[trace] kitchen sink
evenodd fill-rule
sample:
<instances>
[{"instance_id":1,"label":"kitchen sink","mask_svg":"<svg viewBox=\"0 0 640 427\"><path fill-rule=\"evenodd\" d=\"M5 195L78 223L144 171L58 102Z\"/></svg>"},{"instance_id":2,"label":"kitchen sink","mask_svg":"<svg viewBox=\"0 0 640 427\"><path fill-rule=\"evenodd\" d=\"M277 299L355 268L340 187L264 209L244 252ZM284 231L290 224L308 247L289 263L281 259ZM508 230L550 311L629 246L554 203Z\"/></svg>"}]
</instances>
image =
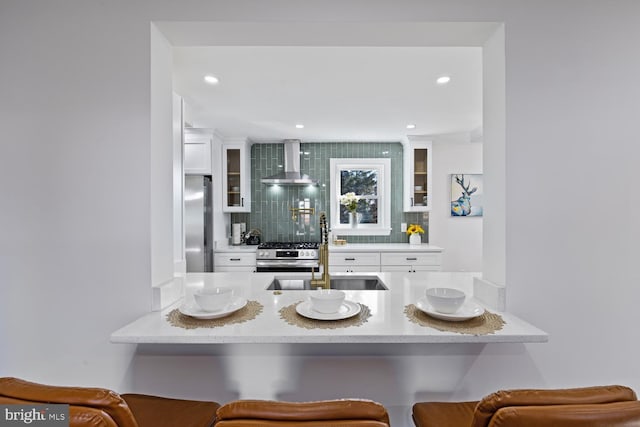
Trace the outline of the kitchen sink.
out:
<instances>
[{"instance_id":1,"label":"kitchen sink","mask_svg":"<svg viewBox=\"0 0 640 427\"><path fill-rule=\"evenodd\" d=\"M376 276L333 276L330 281L330 285L332 289L345 290L388 290L385 284ZM311 278L275 277L266 290L309 290L314 289L311 285Z\"/></svg>"}]
</instances>

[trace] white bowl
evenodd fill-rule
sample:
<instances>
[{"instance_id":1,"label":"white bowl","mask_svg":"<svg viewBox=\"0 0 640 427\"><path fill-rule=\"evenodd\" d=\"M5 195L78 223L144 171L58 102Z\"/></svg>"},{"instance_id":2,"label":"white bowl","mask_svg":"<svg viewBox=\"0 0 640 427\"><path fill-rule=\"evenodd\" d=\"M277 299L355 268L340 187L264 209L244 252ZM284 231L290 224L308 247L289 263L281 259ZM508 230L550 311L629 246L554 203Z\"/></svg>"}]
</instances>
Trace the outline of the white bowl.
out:
<instances>
[{"instance_id":1,"label":"white bowl","mask_svg":"<svg viewBox=\"0 0 640 427\"><path fill-rule=\"evenodd\" d=\"M310 303L312 309L320 313L330 314L331 313L337 313L345 298L345 292L333 289L318 289L310 293Z\"/></svg>"},{"instance_id":2,"label":"white bowl","mask_svg":"<svg viewBox=\"0 0 640 427\"><path fill-rule=\"evenodd\" d=\"M429 303L436 311L448 314L452 314L458 311L465 301L466 296L464 292L453 288L428 288L425 293Z\"/></svg>"},{"instance_id":3,"label":"white bowl","mask_svg":"<svg viewBox=\"0 0 640 427\"><path fill-rule=\"evenodd\" d=\"M416 191L420 191L423 190L423 186L416 186L414 187Z\"/></svg>"},{"instance_id":4,"label":"white bowl","mask_svg":"<svg viewBox=\"0 0 640 427\"><path fill-rule=\"evenodd\" d=\"M208 288L198 289L194 294L196 304L203 310L212 312L221 310L231 302L233 293L231 287L216 287L214 288Z\"/></svg>"}]
</instances>

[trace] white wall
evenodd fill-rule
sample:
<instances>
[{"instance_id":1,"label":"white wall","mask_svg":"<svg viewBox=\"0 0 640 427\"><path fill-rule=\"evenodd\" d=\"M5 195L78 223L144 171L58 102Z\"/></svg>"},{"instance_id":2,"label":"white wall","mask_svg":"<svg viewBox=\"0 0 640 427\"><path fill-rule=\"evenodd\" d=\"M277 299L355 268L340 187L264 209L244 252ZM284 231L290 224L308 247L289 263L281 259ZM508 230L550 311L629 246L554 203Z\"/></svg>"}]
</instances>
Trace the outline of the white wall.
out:
<instances>
[{"instance_id":1,"label":"white wall","mask_svg":"<svg viewBox=\"0 0 640 427\"><path fill-rule=\"evenodd\" d=\"M173 281L175 256L174 251L174 226L175 207L174 192L176 162L175 157L174 94L172 88L172 53L170 44L152 23L150 27L151 46L150 83L151 87L150 132L150 142L151 172L149 176L140 178L150 179L151 221L151 265L152 285L160 285ZM168 188L173 190L167 193Z\"/></svg>"},{"instance_id":2,"label":"white wall","mask_svg":"<svg viewBox=\"0 0 640 427\"><path fill-rule=\"evenodd\" d=\"M102 11L95 3L84 8L70 2L27 2L3 1L0 7L0 126L2 133L0 151L0 375L12 375L58 383L95 384L129 387L128 369L135 348L109 344L109 333L151 307L150 162L150 79L149 24L137 19L121 19L111 11Z\"/></svg>"},{"instance_id":3,"label":"white wall","mask_svg":"<svg viewBox=\"0 0 640 427\"><path fill-rule=\"evenodd\" d=\"M632 327L639 324L640 276L637 264L640 223L632 220L640 202L629 187L639 154L636 114L640 109L640 63L636 41L640 39L640 3L632 0L609 2L572 0L562 2L384 1L299 2L293 0L161 3L143 0L134 4L97 2L3 0L0 15L0 127L4 132L0 149L0 228L0 375L14 375L48 383L101 385L109 388L225 401L237 395L266 394L295 399L357 396L375 398L394 410L395 426L404 425L404 412L415 399L475 399L498 388L624 383L640 390L637 356L640 348ZM549 343L532 345L335 346L170 348L155 345L136 347L108 343L109 333L150 309L151 243L150 20L206 20L228 21L505 21L506 56L506 276L509 310L551 333ZM240 393L249 378L260 390ZM490 144L485 128L485 169Z\"/></svg>"},{"instance_id":4,"label":"white wall","mask_svg":"<svg viewBox=\"0 0 640 427\"><path fill-rule=\"evenodd\" d=\"M483 220L483 279L495 285L506 286L506 201L507 197L506 188L506 134L505 55L505 34L504 25L501 25L483 46L483 139L486 143L483 154L484 186L489 190L485 192L485 209L486 214Z\"/></svg>"},{"instance_id":5,"label":"white wall","mask_svg":"<svg viewBox=\"0 0 640 427\"><path fill-rule=\"evenodd\" d=\"M172 127L173 174L172 172L173 184L173 216L172 220L173 236L173 247L174 275L179 275L186 272L186 261L184 255L184 226L183 215L184 211L183 202L184 185L183 146L183 130L184 126L183 109L183 99L178 95L173 92L172 99L172 114L173 114Z\"/></svg>"},{"instance_id":6,"label":"white wall","mask_svg":"<svg viewBox=\"0 0 640 427\"><path fill-rule=\"evenodd\" d=\"M482 271L482 266L483 217L452 217L450 213L451 189L451 175L460 173L471 174L481 174L483 170L483 144L476 142L468 142L469 137L464 135L433 137L433 204L434 208L429 215L430 243L444 248L442 271Z\"/></svg>"}]
</instances>

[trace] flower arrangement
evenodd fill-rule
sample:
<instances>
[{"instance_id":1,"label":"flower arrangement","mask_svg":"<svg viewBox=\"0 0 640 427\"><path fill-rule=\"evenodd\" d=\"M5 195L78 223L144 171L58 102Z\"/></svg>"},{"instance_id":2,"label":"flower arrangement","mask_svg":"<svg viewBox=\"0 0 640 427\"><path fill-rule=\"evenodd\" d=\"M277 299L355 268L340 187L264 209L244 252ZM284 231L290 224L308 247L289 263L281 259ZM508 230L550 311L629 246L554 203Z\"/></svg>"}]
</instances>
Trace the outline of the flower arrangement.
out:
<instances>
[{"instance_id":1,"label":"flower arrangement","mask_svg":"<svg viewBox=\"0 0 640 427\"><path fill-rule=\"evenodd\" d=\"M357 209L357 205L360 198L353 192L349 192L340 196L340 204L344 206L351 213L355 213Z\"/></svg>"},{"instance_id":2,"label":"flower arrangement","mask_svg":"<svg viewBox=\"0 0 640 427\"><path fill-rule=\"evenodd\" d=\"M414 234L424 234L424 229L418 224L410 224L408 228L407 229L406 234L410 236Z\"/></svg>"}]
</instances>

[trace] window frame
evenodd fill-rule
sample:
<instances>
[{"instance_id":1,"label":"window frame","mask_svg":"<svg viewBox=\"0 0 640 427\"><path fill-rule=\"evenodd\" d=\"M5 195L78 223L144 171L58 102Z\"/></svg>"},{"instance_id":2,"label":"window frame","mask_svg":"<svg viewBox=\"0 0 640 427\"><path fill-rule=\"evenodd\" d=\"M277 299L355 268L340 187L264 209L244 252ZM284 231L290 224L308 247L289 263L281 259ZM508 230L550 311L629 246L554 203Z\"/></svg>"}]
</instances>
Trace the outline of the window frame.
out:
<instances>
[{"instance_id":1,"label":"window frame","mask_svg":"<svg viewBox=\"0 0 640 427\"><path fill-rule=\"evenodd\" d=\"M332 233L336 235L391 235L391 160L387 158L330 158L330 217ZM378 171L378 224L359 224L354 229L348 224L340 224L340 205L339 201L341 184L341 171L347 169L365 169Z\"/></svg>"}]
</instances>

